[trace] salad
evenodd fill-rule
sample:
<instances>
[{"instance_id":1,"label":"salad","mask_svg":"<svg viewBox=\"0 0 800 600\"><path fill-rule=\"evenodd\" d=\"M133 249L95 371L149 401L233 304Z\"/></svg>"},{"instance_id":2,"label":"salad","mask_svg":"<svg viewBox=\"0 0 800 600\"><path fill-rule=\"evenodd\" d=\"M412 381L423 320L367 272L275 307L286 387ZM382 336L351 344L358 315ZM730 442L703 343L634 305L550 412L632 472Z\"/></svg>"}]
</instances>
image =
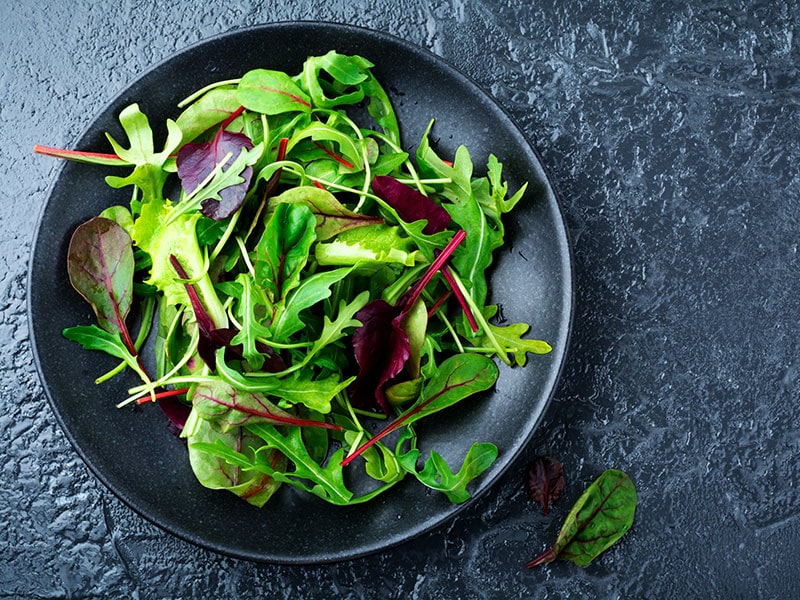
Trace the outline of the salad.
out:
<instances>
[{"instance_id":1,"label":"salad","mask_svg":"<svg viewBox=\"0 0 800 600\"><path fill-rule=\"evenodd\" d=\"M260 507L282 486L297 488L338 506L366 502L410 476L459 504L471 496L466 487L492 464L499 452L491 441L472 441L460 465L450 465L435 450L422 454L414 424L427 417L447 422L446 409L493 386L499 374L498 363L525 366L528 353L544 354L552 350L545 341L527 338L528 323L497 323L498 306L489 304L487 272L504 239L503 217L524 197L525 185L510 194L499 160L490 154L483 176L476 174L468 149L461 145L452 157L440 157L431 138L432 120L412 155L402 148L398 120L388 95L363 57L332 52L308 58L298 74L260 68L205 87L180 103L177 119L166 121L166 140L159 150L147 117L135 103L118 114L127 143L106 134L113 153L83 152L36 146L37 153L120 169L105 178L110 188L130 190L130 203L110 207L76 228L69 243L67 269L72 286L92 307L97 323L70 326L62 334L88 350L102 351L120 360L118 367L96 378L99 385L129 368L142 379L117 406L158 404L187 446L190 465L202 486L228 491Z\"/></svg>"}]
</instances>

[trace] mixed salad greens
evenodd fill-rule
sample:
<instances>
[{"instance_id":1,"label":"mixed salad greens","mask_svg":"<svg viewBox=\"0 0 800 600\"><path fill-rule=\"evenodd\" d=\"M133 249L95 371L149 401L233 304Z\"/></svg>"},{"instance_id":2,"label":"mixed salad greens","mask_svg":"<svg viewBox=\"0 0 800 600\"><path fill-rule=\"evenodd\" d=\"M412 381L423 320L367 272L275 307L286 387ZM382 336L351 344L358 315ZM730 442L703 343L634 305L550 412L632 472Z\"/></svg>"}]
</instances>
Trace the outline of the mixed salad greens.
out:
<instances>
[{"instance_id":1,"label":"mixed salad greens","mask_svg":"<svg viewBox=\"0 0 800 600\"><path fill-rule=\"evenodd\" d=\"M92 306L98 323L67 328L63 335L87 349L105 352L121 360L119 367L97 379L100 384L129 367L142 379L118 405L158 403L187 444L190 463L200 483L210 488L227 490L260 507L284 484L306 491L336 505L368 501L409 475L458 503L470 497L466 486L492 464L499 451L491 442L474 442L456 471L434 450L424 457L417 445L415 423L493 386L499 373L495 360L524 366L528 355L550 352L547 342L525 338L529 324L496 324L497 306L488 304L487 270L505 235L502 219L523 197L525 186L510 195L497 157L489 155L485 176L476 176L468 150L461 145L450 160L438 155L430 139L432 121L412 156L402 149L398 121L388 95L372 73L369 60L334 52L308 58L297 75L261 68L202 89L179 104L180 116L166 122L166 142L157 152L148 119L134 103L118 115L128 147L107 134L113 153L83 152L36 146L37 153L128 170L126 176L107 176L108 186L132 189L130 204L110 207L75 230L69 246L67 266L72 285ZM351 471L360 467L373 484L356 486Z\"/></svg>"}]
</instances>

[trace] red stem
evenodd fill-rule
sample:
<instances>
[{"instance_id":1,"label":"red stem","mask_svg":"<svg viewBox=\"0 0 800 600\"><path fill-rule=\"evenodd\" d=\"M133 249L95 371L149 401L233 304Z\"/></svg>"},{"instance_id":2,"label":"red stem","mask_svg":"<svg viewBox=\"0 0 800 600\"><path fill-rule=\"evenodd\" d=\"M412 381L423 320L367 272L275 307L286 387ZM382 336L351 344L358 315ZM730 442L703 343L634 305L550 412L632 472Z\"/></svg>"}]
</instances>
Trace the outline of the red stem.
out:
<instances>
[{"instance_id":1,"label":"red stem","mask_svg":"<svg viewBox=\"0 0 800 600\"><path fill-rule=\"evenodd\" d=\"M183 388L177 389L169 390L157 393L153 396L146 396L138 399L136 402L137 405L141 405L155 400L156 401L169 397L185 394L189 391L189 388Z\"/></svg>"},{"instance_id":2,"label":"red stem","mask_svg":"<svg viewBox=\"0 0 800 600\"><path fill-rule=\"evenodd\" d=\"M220 130L224 130L234 120L243 113L245 107L241 106L237 109L228 117L225 120L221 125Z\"/></svg>"},{"instance_id":3,"label":"red stem","mask_svg":"<svg viewBox=\"0 0 800 600\"><path fill-rule=\"evenodd\" d=\"M353 170L354 165L342 157L343 156L338 155L318 142L315 141L314 144L330 156L336 161L348 168Z\"/></svg>"},{"instance_id":4,"label":"red stem","mask_svg":"<svg viewBox=\"0 0 800 600\"><path fill-rule=\"evenodd\" d=\"M443 275L447 281L452 291L455 295L474 333L478 333L479 327L473 314L461 290L447 265L444 265L441 270Z\"/></svg>"},{"instance_id":5,"label":"red stem","mask_svg":"<svg viewBox=\"0 0 800 600\"><path fill-rule=\"evenodd\" d=\"M556 558L554 548L551 548L545 552L527 563L526 564L526 568L532 568L541 564L553 562Z\"/></svg>"},{"instance_id":6,"label":"red stem","mask_svg":"<svg viewBox=\"0 0 800 600\"><path fill-rule=\"evenodd\" d=\"M83 158L88 159L101 159L123 164L129 164L115 154L92 152L80 151L63 149L36 144L33 149L34 153L42 155L71 160L79 160Z\"/></svg>"},{"instance_id":7,"label":"red stem","mask_svg":"<svg viewBox=\"0 0 800 600\"><path fill-rule=\"evenodd\" d=\"M415 285L410 296L405 305L409 307L413 306L427 284L433 277L444 265L450 256L466 236L465 230L459 230L438 256L435 259L421 279Z\"/></svg>"}]
</instances>

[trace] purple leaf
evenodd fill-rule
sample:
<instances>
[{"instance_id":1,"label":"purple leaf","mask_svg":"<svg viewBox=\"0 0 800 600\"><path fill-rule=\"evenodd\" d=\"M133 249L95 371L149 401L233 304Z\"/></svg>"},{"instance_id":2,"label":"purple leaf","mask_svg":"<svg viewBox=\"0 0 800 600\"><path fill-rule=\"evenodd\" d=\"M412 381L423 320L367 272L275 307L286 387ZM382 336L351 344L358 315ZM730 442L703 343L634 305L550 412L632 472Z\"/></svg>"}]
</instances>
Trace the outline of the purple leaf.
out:
<instances>
[{"instance_id":1,"label":"purple leaf","mask_svg":"<svg viewBox=\"0 0 800 600\"><path fill-rule=\"evenodd\" d=\"M374 193L397 211L399 217L408 223L424 219L428 222L422 231L428 235L443 231L449 224L451 220L449 213L425 195L389 176L375 176L371 183Z\"/></svg>"},{"instance_id":2,"label":"purple leaf","mask_svg":"<svg viewBox=\"0 0 800 600\"><path fill-rule=\"evenodd\" d=\"M528 467L528 490L531 498L542 506L544 515L548 514L549 506L559 498L565 486L565 479L562 465L557 459L547 456L542 456L533 460Z\"/></svg>"},{"instance_id":3,"label":"purple leaf","mask_svg":"<svg viewBox=\"0 0 800 600\"><path fill-rule=\"evenodd\" d=\"M380 299L369 303L354 316L364 325L355 331L352 341L356 360L359 366L359 373L351 388L351 400L354 406L365 409L377 408L389 415L389 406L383 389L384 384L401 372L410 355L410 345L408 336L401 326L404 304L393 306Z\"/></svg>"},{"instance_id":4,"label":"purple leaf","mask_svg":"<svg viewBox=\"0 0 800 600\"><path fill-rule=\"evenodd\" d=\"M228 131L221 127L211 142L185 144L178 152L176 159L178 175L187 194L192 193L230 152L235 159L243 150L252 150L252 142L245 134ZM215 220L221 220L233 214L242 204L251 181L253 172L252 167L248 166L240 174L244 181L236 185L232 185L221 190L219 201L211 199L203 201L201 211L203 215Z\"/></svg>"}]
</instances>

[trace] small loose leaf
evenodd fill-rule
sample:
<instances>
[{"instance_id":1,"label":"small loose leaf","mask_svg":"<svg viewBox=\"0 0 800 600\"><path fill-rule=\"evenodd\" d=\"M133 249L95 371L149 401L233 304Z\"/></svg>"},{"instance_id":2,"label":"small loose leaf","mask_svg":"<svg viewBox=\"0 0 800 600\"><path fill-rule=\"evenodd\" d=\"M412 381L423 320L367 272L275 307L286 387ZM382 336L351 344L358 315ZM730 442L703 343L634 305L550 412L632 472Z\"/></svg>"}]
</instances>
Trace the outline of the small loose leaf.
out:
<instances>
[{"instance_id":1,"label":"small loose leaf","mask_svg":"<svg viewBox=\"0 0 800 600\"><path fill-rule=\"evenodd\" d=\"M540 504L544 515L548 514L550 505L559 498L565 486L565 479L562 465L557 459L547 456L542 456L535 459L529 464L527 473L528 477L527 482L529 493L532 499Z\"/></svg>"},{"instance_id":2,"label":"small loose leaf","mask_svg":"<svg viewBox=\"0 0 800 600\"><path fill-rule=\"evenodd\" d=\"M637 500L637 495L634 485L628 476L620 470L610 469L603 472L582 495L569 513L553 547L527 564L528 568L559 559L568 560L580 566L585 566L617 541L632 526Z\"/></svg>"},{"instance_id":3,"label":"small loose leaf","mask_svg":"<svg viewBox=\"0 0 800 600\"><path fill-rule=\"evenodd\" d=\"M106 331L127 336L125 319L131 309L134 265L134 257L130 235L118 224L107 218L95 217L78 227L73 234L69 246L67 263L69 279L72 285L89 303L95 313L99 325Z\"/></svg>"}]
</instances>

